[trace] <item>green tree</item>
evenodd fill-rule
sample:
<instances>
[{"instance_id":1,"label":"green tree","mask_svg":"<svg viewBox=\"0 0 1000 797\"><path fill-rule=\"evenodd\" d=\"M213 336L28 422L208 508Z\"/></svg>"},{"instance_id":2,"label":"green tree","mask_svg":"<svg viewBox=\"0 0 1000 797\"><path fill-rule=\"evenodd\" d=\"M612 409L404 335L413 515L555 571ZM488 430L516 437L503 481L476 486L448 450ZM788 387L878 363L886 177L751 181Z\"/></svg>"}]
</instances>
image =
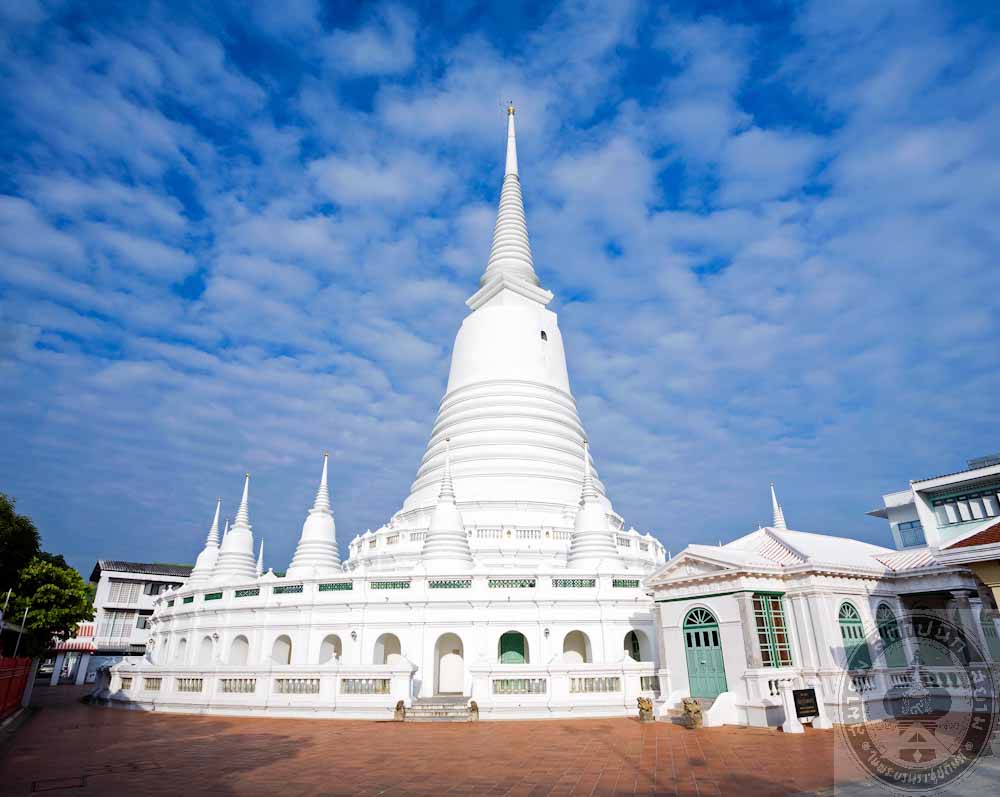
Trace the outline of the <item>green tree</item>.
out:
<instances>
[{"instance_id":1,"label":"green tree","mask_svg":"<svg viewBox=\"0 0 1000 797\"><path fill-rule=\"evenodd\" d=\"M21 571L40 553L40 539L39 532L29 517L15 513L15 500L0 492L0 588L4 596L9 588L16 588Z\"/></svg>"},{"instance_id":2,"label":"green tree","mask_svg":"<svg viewBox=\"0 0 1000 797\"><path fill-rule=\"evenodd\" d=\"M73 635L78 624L93 619L92 591L76 570L58 566L37 556L22 570L11 601L11 606L5 618L11 622L20 623L27 606L27 618L24 624L26 633L21 643L20 651L25 655L41 655L50 647L53 638L66 639Z\"/></svg>"}]
</instances>

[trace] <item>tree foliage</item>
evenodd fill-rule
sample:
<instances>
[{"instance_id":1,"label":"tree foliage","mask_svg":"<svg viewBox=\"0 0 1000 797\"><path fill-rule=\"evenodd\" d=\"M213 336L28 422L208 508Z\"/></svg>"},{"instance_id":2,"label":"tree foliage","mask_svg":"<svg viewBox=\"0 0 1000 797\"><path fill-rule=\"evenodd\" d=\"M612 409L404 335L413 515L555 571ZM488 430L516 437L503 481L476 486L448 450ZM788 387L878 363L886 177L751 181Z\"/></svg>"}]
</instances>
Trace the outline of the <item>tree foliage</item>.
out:
<instances>
[{"instance_id":1,"label":"tree foliage","mask_svg":"<svg viewBox=\"0 0 1000 797\"><path fill-rule=\"evenodd\" d=\"M31 519L26 516L17 514L15 510L15 500L0 492L0 589L5 596L8 589L16 587L21 572L40 552L40 534Z\"/></svg>"},{"instance_id":2,"label":"tree foliage","mask_svg":"<svg viewBox=\"0 0 1000 797\"><path fill-rule=\"evenodd\" d=\"M53 637L65 639L73 635L78 624L93 619L93 597L91 588L74 569L61 567L37 556L22 570L5 619L20 625L26 606L28 610L25 623L26 637L22 639L21 650L28 655L41 655L50 647Z\"/></svg>"}]
</instances>

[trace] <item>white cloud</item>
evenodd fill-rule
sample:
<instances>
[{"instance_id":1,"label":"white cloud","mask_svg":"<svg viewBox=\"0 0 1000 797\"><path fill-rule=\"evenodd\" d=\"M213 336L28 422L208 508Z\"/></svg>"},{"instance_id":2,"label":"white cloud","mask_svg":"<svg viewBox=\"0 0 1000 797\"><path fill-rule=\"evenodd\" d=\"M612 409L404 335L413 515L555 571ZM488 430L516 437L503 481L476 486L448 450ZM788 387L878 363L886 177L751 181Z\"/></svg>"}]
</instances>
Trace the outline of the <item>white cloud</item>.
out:
<instances>
[{"instance_id":1,"label":"white cloud","mask_svg":"<svg viewBox=\"0 0 1000 797\"><path fill-rule=\"evenodd\" d=\"M327 64L336 71L358 75L370 75L393 74L405 71L413 65L415 57L415 21L403 8L393 6L380 11L363 27L353 31L339 30L327 36L322 45Z\"/></svg>"}]
</instances>

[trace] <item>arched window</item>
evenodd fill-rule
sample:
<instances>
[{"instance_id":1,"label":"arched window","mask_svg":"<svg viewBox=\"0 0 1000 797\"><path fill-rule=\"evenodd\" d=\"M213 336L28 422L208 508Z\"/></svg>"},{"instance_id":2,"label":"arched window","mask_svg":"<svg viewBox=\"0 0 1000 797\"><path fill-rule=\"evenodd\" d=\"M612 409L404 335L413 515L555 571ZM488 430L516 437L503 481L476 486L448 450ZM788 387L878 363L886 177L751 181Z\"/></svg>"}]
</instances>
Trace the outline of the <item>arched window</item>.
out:
<instances>
[{"instance_id":1,"label":"arched window","mask_svg":"<svg viewBox=\"0 0 1000 797\"><path fill-rule=\"evenodd\" d=\"M876 622L879 635L883 645L883 653L887 667L907 667L906 655L896 617L888 604L883 603L878 606L876 614Z\"/></svg>"},{"instance_id":2,"label":"arched window","mask_svg":"<svg viewBox=\"0 0 1000 797\"><path fill-rule=\"evenodd\" d=\"M519 632L512 631L504 633L500 638L498 645L498 661L503 664L524 664L529 663L529 653L527 639Z\"/></svg>"},{"instance_id":3,"label":"arched window","mask_svg":"<svg viewBox=\"0 0 1000 797\"><path fill-rule=\"evenodd\" d=\"M567 663L592 663L591 647L589 638L583 631L575 630L570 632L565 636L563 644L563 661Z\"/></svg>"},{"instance_id":4,"label":"arched window","mask_svg":"<svg viewBox=\"0 0 1000 797\"><path fill-rule=\"evenodd\" d=\"M862 621L856 608L850 602L844 602L840 607L838 614L839 624L846 658L847 668L851 670L870 669L872 665L870 651L866 641Z\"/></svg>"},{"instance_id":5,"label":"arched window","mask_svg":"<svg viewBox=\"0 0 1000 797\"><path fill-rule=\"evenodd\" d=\"M272 652L271 659L272 663L280 665L288 665L291 663L292 649L292 643L289 635L281 635L275 639L272 648Z\"/></svg>"},{"instance_id":6,"label":"arched window","mask_svg":"<svg viewBox=\"0 0 1000 797\"><path fill-rule=\"evenodd\" d=\"M179 663L184 663L186 656L187 642L186 638L181 638L178 643L175 655L175 661Z\"/></svg>"},{"instance_id":7,"label":"arched window","mask_svg":"<svg viewBox=\"0 0 1000 797\"><path fill-rule=\"evenodd\" d=\"M339 660L342 654L342 644L340 638L335 634L330 634L324 638L321 644L319 664L335 663Z\"/></svg>"},{"instance_id":8,"label":"arched window","mask_svg":"<svg viewBox=\"0 0 1000 797\"><path fill-rule=\"evenodd\" d=\"M204 636L199 647L198 660L198 664L207 665L212 663L213 647L213 639L209 636Z\"/></svg>"},{"instance_id":9,"label":"arched window","mask_svg":"<svg viewBox=\"0 0 1000 797\"><path fill-rule=\"evenodd\" d=\"M373 664L393 664L398 662L402 657L400 640L395 634L389 633L385 633L380 636L376 642L373 655Z\"/></svg>"},{"instance_id":10,"label":"arched window","mask_svg":"<svg viewBox=\"0 0 1000 797\"><path fill-rule=\"evenodd\" d=\"M540 334L541 340L543 341L547 341L548 339L547 334L543 329Z\"/></svg>"},{"instance_id":11,"label":"arched window","mask_svg":"<svg viewBox=\"0 0 1000 797\"><path fill-rule=\"evenodd\" d=\"M247 637L240 635L233 639L230 647L229 664L239 666L246 665L249 657L249 643Z\"/></svg>"}]
</instances>

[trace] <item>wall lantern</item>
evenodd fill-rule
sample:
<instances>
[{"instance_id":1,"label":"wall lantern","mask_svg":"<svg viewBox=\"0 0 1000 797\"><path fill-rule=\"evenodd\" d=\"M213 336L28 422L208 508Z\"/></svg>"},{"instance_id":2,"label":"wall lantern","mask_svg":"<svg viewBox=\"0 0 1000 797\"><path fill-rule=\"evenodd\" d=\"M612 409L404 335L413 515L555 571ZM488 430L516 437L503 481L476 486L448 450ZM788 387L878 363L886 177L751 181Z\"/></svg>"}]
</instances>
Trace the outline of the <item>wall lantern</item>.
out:
<instances>
[{"instance_id":1,"label":"wall lantern","mask_svg":"<svg viewBox=\"0 0 1000 797\"><path fill-rule=\"evenodd\" d=\"M548 638L550 635L550 630L547 626L544 630L544 634L545 638Z\"/></svg>"},{"instance_id":2,"label":"wall lantern","mask_svg":"<svg viewBox=\"0 0 1000 797\"><path fill-rule=\"evenodd\" d=\"M351 634L352 641L356 641L357 639L357 631L352 629Z\"/></svg>"}]
</instances>

